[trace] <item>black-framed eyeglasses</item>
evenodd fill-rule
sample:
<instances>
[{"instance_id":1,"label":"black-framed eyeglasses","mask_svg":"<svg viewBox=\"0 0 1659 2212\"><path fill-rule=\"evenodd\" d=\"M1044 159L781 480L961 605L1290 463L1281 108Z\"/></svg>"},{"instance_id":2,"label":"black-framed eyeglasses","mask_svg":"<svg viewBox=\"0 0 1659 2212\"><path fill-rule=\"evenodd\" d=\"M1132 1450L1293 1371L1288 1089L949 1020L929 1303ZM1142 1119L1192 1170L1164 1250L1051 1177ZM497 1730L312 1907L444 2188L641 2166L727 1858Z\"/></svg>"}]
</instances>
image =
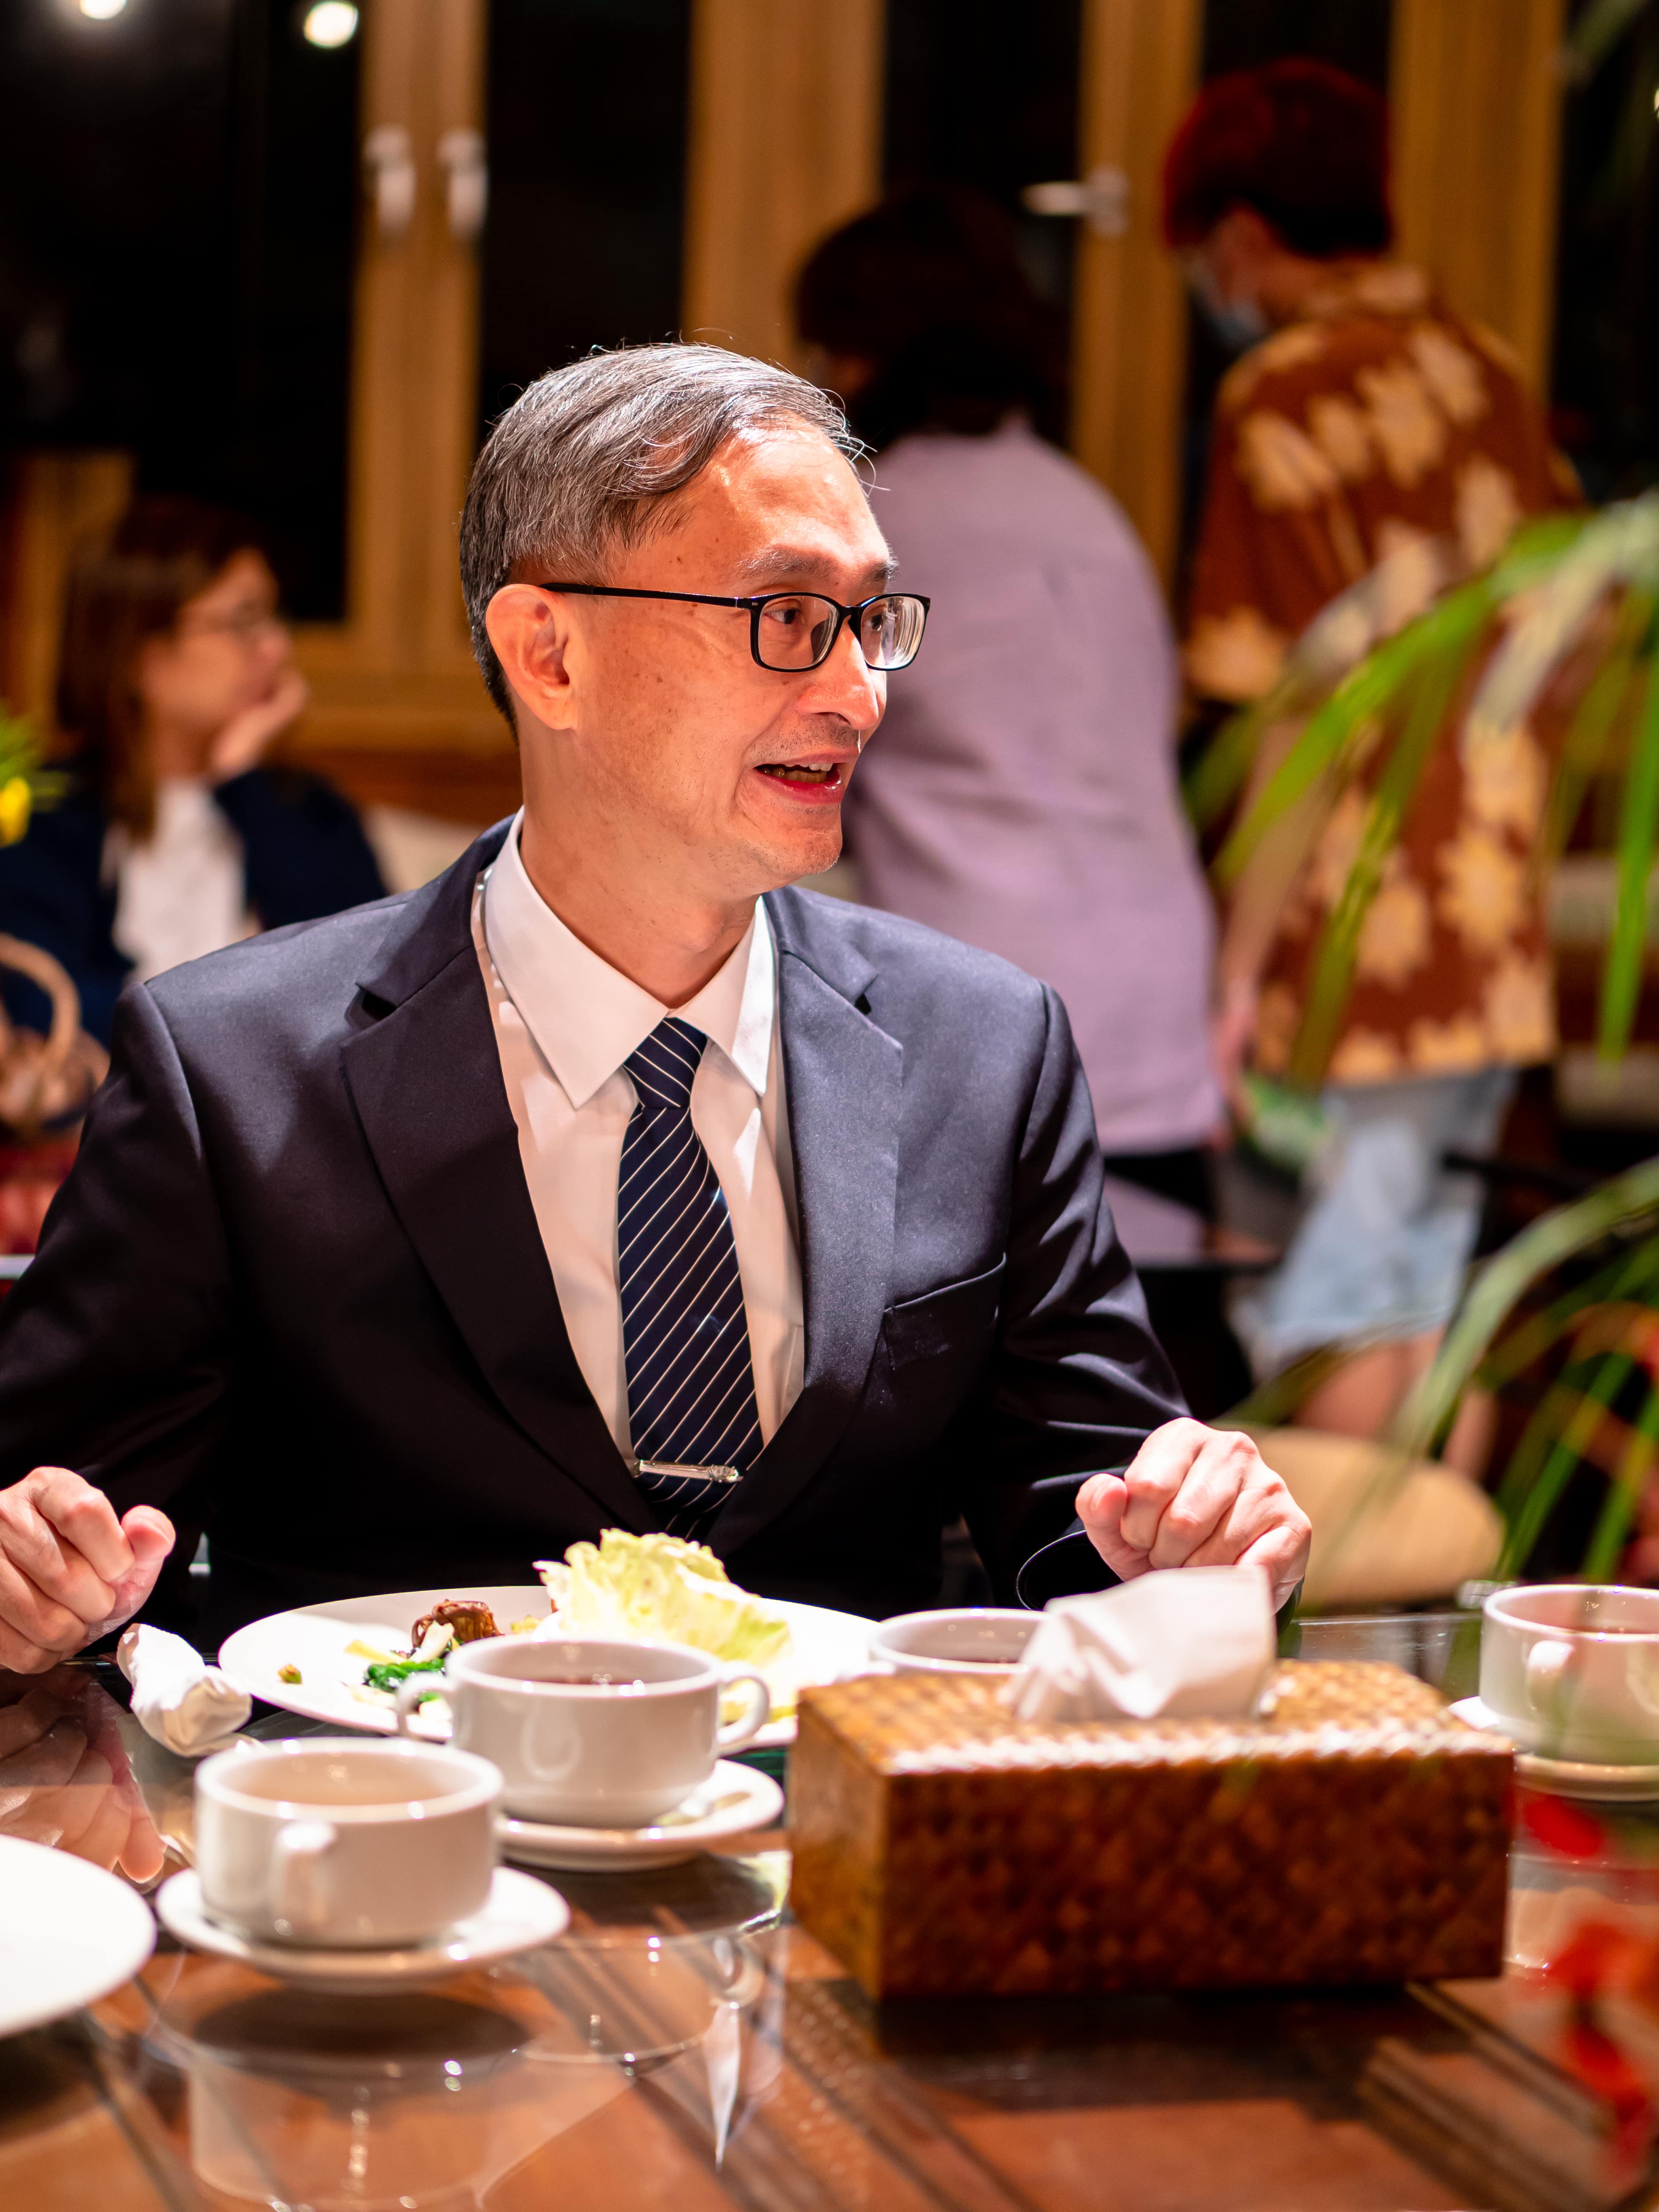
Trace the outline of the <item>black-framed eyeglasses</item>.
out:
<instances>
[{"instance_id":1,"label":"black-framed eyeglasses","mask_svg":"<svg viewBox=\"0 0 1659 2212\"><path fill-rule=\"evenodd\" d=\"M776 592L754 597L731 597L686 592L653 591L581 583L544 582L538 588L581 595L669 600L748 610L750 617L750 650L757 664L775 672L799 672L819 666L830 657L844 625L850 621L867 667L888 673L912 663L921 642L930 602L927 596L884 592L849 606L813 592Z\"/></svg>"}]
</instances>

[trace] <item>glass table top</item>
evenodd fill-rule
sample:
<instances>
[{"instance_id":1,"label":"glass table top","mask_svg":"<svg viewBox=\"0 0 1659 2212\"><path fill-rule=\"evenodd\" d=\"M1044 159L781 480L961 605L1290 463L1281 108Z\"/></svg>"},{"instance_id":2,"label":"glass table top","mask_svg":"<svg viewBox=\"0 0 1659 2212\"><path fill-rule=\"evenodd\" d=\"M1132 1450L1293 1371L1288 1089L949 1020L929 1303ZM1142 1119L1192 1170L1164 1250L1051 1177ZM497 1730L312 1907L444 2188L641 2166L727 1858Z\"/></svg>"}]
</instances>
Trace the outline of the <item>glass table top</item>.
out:
<instances>
[{"instance_id":1,"label":"glass table top","mask_svg":"<svg viewBox=\"0 0 1659 2212\"><path fill-rule=\"evenodd\" d=\"M1071 2212L1071 2208L1261 2207L1264 2212L1490 2205L1590 2208L1647 2202L1659 2059L1659 1820L1647 1812L1601 1813L1523 1796L1513 1865L1511 1969L1500 1982L1334 1993L951 2001L872 2005L837 1961L789 1920L787 1837L781 1832L647 1875L547 1875L572 1908L567 1935L516 1960L432 1987L353 1997L307 1991L161 1938L149 1966L114 1994L52 2026L0 2041L0 2205L48 2208L385 2208L385 2212L597 2212L739 2207L760 2212ZM94 1860L148 1894L193 1857L192 1769L141 1734L92 1668L76 1665L33 1680L0 1676L0 1830ZM1473 1687L1474 1622L1431 1613L1305 1624L1304 1658L1389 1658L1457 1697ZM252 1724L261 1736L306 1732L312 1724L267 1711Z\"/></svg>"}]
</instances>

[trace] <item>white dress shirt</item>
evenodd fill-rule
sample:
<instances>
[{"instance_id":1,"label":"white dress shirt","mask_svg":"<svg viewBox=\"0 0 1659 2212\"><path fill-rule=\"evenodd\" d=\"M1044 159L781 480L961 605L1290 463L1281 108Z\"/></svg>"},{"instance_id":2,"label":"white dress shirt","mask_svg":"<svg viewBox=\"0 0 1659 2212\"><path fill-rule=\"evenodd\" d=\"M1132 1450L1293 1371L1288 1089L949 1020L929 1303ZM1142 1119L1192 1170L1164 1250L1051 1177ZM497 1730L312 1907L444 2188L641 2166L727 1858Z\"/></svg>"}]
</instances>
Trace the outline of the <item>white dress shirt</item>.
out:
<instances>
[{"instance_id":1,"label":"white dress shirt","mask_svg":"<svg viewBox=\"0 0 1659 2212\"><path fill-rule=\"evenodd\" d=\"M106 839L105 866L117 879L117 905L112 935L116 947L131 960L140 981L254 934L254 923L246 908L243 844L201 777L171 777L156 783L153 835L141 844L118 826Z\"/></svg>"},{"instance_id":2,"label":"white dress shirt","mask_svg":"<svg viewBox=\"0 0 1659 2212\"><path fill-rule=\"evenodd\" d=\"M803 1365L803 1301L777 1009L775 946L760 902L749 930L716 975L686 1005L670 1010L586 946L545 904L528 878L519 850L520 817L480 886L472 923L526 1181L576 1360L622 1453L631 1457L617 1246L617 1192L623 1137L637 1097L623 1063L671 1011L710 1038L693 1084L690 1116L726 1197L744 1291L760 1429L769 1441L800 1392Z\"/></svg>"}]
</instances>

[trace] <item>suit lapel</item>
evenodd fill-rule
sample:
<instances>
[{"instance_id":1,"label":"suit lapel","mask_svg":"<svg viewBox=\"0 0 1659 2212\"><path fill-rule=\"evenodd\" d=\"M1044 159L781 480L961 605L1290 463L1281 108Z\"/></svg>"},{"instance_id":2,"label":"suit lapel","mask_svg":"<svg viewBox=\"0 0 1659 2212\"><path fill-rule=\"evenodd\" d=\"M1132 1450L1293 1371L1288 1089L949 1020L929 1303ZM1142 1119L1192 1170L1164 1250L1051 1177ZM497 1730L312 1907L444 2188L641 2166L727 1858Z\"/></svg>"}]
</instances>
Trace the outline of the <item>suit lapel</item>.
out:
<instances>
[{"instance_id":1,"label":"suit lapel","mask_svg":"<svg viewBox=\"0 0 1659 2212\"><path fill-rule=\"evenodd\" d=\"M779 1013L801 1241L805 1339L803 1391L716 1525L711 1540L727 1557L786 1510L820 1468L844 1431L860 1398L888 1298L894 1232L902 1050L854 1003L873 972L836 945L812 942L818 933L803 927L803 902L787 893L768 898L779 946Z\"/></svg>"},{"instance_id":2,"label":"suit lapel","mask_svg":"<svg viewBox=\"0 0 1659 2212\"><path fill-rule=\"evenodd\" d=\"M363 986L367 1002L389 1006L343 1047L343 1073L392 1207L488 1383L518 1425L620 1525L637 1531L654 1525L576 1364L530 1197L469 922L472 885L501 841L495 832L401 912Z\"/></svg>"}]
</instances>

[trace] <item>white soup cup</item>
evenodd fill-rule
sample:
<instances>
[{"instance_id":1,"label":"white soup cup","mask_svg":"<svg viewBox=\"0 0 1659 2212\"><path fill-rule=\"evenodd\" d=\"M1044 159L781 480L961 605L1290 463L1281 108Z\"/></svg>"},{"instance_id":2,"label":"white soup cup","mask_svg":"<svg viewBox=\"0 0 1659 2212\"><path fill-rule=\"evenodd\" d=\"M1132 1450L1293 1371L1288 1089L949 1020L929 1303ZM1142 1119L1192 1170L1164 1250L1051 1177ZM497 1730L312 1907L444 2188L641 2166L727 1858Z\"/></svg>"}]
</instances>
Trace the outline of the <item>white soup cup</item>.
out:
<instances>
[{"instance_id":1,"label":"white soup cup","mask_svg":"<svg viewBox=\"0 0 1659 2212\"><path fill-rule=\"evenodd\" d=\"M718 1758L751 1741L769 1717L771 1698L764 1678L755 1669L730 1666L687 1645L617 1639L509 1636L455 1646L448 1655L440 1686L452 1709L453 1744L489 1759L501 1771L507 1809L520 1818L556 1825L629 1829L645 1826L676 1807L710 1778ZM441 1678L415 1675L398 1686L399 1729ZM731 1686L746 1686L748 1710L738 1722L720 1726L720 1692Z\"/></svg>"},{"instance_id":2,"label":"white soup cup","mask_svg":"<svg viewBox=\"0 0 1659 2212\"><path fill-rule=\"evenodd\" d=\"M890 1618L879 1623L872 1632L870 1647L872 1660L901 1672L915 1671L997 1677L1013 1674L1042 1616L1027 1609L969 1607L918 1612Z\"/></svg>"},{"instance_id":3,"label":"white soup cup","mask_svg":"<svg viewBox=\"0 0 1659 2212\"><path fill-rule=\"evenodd\" d=\"M1608 1765L1659 1764L1659 1589L1569 1583L1515 1587L1493 1593L1485 1601L1480 1654L1480 1698L1521 1749L1565 1760Z\"/></svg>"},{"instance_id":4,"label":"white soup cup","mask_svg":"<svg viewBox=\"0 0 1659 2212\"><path fill-rule=\"evenodd\" d=\"M501 1794L501 1773L483 1759L459 1750L410 1741L307 1736L224 1751L204 1760L196 1774L197 1870L210 1916L254 1940L325 1948L396 1948L426 1941L482 1908L488 1897L498 1855L495 1824Z\"/></svg>"}]
</instances>

